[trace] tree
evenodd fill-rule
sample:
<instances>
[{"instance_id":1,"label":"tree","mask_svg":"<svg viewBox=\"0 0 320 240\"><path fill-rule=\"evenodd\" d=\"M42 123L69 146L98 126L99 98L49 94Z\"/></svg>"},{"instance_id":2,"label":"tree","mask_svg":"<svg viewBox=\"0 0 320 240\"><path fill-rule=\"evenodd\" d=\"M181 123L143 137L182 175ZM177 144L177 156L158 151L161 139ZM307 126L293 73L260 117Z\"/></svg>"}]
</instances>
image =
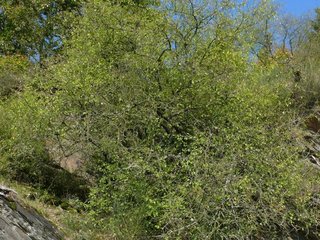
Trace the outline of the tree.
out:
<instances>
[{"instance_id":1,"label":"tree","mask_svg":"<svg viewBox=\"0 0 320 240\"><path fill-rule=\"evenodd\" d=\"M293 57L294 54L299 48L302 44L306 42L308 33L307 35L308 20L303 18L297 18L293 16L287 16L280 16L280 20L278 25L277 37L279 40L279 44L283 50L287 49Z\"/></svg>"},{"instance_id":2,"label":"tree","mask_svg":"<svg viewBox=\"0 0 320 240\"><path fill-rule=\"evenodd\" d=\"M312 204L314 193L313 185L319 179L304 175L300 168L300 151L294 145L289 129L292 123L291 93L286 82L273 77L274 67L259 68L251 59L250 49L260 49L257 40L261 38L267 49L274 51L273 35L269 36L270 26L268 20L273 8L268 1L208 0L199 1L163 0L154 5L149 2L100 0L89 1L82 10L83 15L62 52L62 60L50 64L28 83L26 91L17 98L6 102L6 113L2 115L1 156L5 156L8 162L25 164L29 161L41 166L41 159L49 160L45 150L46 142L55 143L66 153L81 152L87 160L85 168L86 174L94 184L87 207L94 223L109 230L118 239L147 239L152 238L175 239L284 239L292 236L292 232L307 235L309 231L318 235L318 211ZM259 26L266 27L262 37Z\"/></svg>"},{"instance_id":3,"label":"tree","mask_svg":"<svg viewBox=\"0 0 320 240\"><path fill-rule=\"evenodd\" d=\"M316 8L318 9L315 9L316 17L316 19L312 21L312 27L314 32L318 34L320 31L320 8Z\"/></svg>"},{"instance_id":4,"label":"tree","mask_svg":"<svg viewBox=\"0 0 320 240\"><path fill-rule=\"evenodd\" d=\"M42 60L52 55L61 49L64 38L68 36L74 20L74 17L81 14L81 6L82 2L77 0L58 0L54 1L50 0L42 1L36 1L28 0L22 1L8 0L2 0L0 3L0 55L10 55L15 54L27 56L35 62L42 62Z\"/></svg>"}]
</instances>

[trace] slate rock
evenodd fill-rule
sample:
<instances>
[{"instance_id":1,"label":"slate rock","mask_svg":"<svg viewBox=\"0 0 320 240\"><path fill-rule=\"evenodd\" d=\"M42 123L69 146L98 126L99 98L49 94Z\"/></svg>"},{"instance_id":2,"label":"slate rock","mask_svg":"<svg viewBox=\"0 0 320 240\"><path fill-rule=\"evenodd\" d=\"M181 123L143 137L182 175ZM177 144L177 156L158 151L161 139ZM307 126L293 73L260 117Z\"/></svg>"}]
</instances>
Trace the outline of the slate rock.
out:
<instances>
[{"instance_id":1,"label":"slate rock","mask_svg":"<svg viewBox=\"0 0 320 240\"><path fill-rule=\"evenodd\" d=\"M47 220L33 209L24 205L20 200L19 202L16 192L8 188L0 186L0 240L59 240L63 239L61 233Z\"/></svg>"}]
</instances>

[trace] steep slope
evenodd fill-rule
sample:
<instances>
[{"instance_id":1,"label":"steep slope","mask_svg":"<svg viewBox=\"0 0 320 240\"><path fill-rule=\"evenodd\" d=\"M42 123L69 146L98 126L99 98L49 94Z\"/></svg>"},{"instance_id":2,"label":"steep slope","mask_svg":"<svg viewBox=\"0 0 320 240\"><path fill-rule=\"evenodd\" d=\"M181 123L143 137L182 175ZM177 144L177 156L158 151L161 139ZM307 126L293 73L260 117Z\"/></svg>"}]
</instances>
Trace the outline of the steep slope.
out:
<instances>
[{"instance_id":1,"label":"steep slope","mask_svg":"<svg viewBox=\"0 0 320 240\"><path fill-rule=\"evenodd\" d=\"M3 240L57 240L62 239L61 235L53 225L33 209L24 205L18 198L16 192L3 186L0 186L0 239Z\"/></svg>"}]
</instances>

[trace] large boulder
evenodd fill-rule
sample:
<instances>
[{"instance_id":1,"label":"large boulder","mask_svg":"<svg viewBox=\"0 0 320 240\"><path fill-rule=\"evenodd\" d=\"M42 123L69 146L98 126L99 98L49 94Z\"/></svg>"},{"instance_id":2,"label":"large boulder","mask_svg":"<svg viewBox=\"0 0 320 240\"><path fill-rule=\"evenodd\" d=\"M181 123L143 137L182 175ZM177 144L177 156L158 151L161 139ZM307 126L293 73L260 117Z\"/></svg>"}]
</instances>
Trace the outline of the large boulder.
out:
<instances>
[{"instance_id":1,"label":"large boulder","mask_svg":"<svg viewBox=\"0 0 320 240\"><path fill-rule=\"evenodd\" d=\"M59 240L63 239L61 234L51 223L38 213L32 208L25 206L18 198L16 192L3 186L0 186L0 240Z\"/></svg>"}]
</instances>

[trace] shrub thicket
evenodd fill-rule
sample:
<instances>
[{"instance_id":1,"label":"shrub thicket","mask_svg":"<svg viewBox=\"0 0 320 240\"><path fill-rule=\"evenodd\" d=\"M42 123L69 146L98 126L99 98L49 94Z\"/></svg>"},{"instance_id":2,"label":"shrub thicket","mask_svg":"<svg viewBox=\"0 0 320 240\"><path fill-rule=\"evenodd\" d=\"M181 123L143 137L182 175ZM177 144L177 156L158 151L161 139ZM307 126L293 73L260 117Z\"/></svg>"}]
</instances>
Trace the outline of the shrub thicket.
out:
<instances>
[{"instance_id":1,"label":"shrub thicket","mask_svg":"<svg viewBox=\"0 0 320 240\"><path fill-rule=\"evenodd\" d=\"M270 7L263 1L259 6L245 5L236 1L214 1L191 3L180 1L164 1L160 4L136 3L132 1L96 1L88 2L83 10L83 17L59 59L29 81L23 94L7 100L1 104L0 131L2 162L6 164L5 170L14 174L29 173L24 178L30 178L32 168L37 176L45 177L47 172L40 174L45 164L52 161L46 151L46 141L81 146L80 152L87 158L86 173L95 185L91 190L87 210L97 227L107 229L118 239L284 239L297 236L318 237L319 215L316 184L320 175L300 160L301 149L296 145L291 133L295 112L293 94L294 86L281 66L274 64L263 66L251 60L250 49L255 46L254 36L249 36L248 31L257 32L254 23L269 15ZM39 163L40 169L34 168Z\"/></svg>"}]
</instances>

